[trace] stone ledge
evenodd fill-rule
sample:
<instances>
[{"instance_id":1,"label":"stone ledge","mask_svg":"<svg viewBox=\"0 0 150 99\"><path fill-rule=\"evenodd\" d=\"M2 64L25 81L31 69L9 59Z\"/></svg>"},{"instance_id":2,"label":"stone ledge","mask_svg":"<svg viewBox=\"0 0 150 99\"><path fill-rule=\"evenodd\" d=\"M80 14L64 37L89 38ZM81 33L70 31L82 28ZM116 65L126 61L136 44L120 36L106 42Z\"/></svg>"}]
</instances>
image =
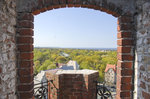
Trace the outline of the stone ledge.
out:
<instances>
[{"instance_id":1,"label":"stone ledge","mask_svg":"<svg viewBox=\"0 0 150 99\"><path fill-rule=\"evenodd\" d=\"M99 72L95 70L91 70L85 69L83 70L50 70L45 72L55 74L57 75L64 74L80 74L87 75ZM55 71L55 72L54 73L54 71Z\"/></svg>"}]
</instances>

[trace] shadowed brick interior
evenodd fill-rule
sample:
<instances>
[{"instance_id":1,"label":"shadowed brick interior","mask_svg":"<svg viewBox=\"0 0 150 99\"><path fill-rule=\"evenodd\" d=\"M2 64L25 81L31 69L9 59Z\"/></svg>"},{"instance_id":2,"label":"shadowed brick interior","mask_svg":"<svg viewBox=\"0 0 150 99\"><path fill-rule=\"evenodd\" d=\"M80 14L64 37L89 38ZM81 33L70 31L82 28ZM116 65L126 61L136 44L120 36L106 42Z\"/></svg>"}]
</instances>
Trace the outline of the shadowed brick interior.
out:
<instances>
[{"instance_id":1,"label":"shadowed brick interior","mask_svg":"<svg viewBox=\"0 0 150 99\"><path fill-rule=\"evenodd\" d=\"M117 50L118 54L117 75L117 99L148 99L150 96L150 60L149 62L150 56L150 10L149 12L150 6L150 1L146 0L10 0L0 0L0 35L1 33L0 40L0 98L3 99L12 99L10 98L17 99L15 98L22 99L31 99L33 95L33 35L34 35L33 31L34 25L33 23L34 19L34 15L36 15L46 11L55 9L59 8L70 7L77 7L88 8L97 10L105 12L114 16L118 18L118 23L117 21L118 26L117 31L118 29L118 36L117 34L118 39L117 43L118 47Z\"/></svg>"}]
</instances>

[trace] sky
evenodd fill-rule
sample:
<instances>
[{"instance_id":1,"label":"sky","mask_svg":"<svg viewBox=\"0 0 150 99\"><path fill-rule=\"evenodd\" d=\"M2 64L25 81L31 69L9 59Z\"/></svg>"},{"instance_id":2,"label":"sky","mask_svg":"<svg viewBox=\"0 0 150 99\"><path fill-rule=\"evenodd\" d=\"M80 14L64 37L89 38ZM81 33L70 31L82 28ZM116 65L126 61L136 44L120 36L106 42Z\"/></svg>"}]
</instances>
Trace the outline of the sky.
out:
<instances>
[{"instance_id":1,"label":"sky","mask_svg":"<svg viewBox=\"0 0 150 99\"><path fill-rule=\"evenodd\" d=\"M34 19L34 46L37 47L52 47L71 48L116 48L117 46L117 18L116 18L111 15L107 14L107 13L91 9L83 8L59 8L61 9L56 9L48 11L45 12L35 16Z\"/></svg>"}]
</instances>

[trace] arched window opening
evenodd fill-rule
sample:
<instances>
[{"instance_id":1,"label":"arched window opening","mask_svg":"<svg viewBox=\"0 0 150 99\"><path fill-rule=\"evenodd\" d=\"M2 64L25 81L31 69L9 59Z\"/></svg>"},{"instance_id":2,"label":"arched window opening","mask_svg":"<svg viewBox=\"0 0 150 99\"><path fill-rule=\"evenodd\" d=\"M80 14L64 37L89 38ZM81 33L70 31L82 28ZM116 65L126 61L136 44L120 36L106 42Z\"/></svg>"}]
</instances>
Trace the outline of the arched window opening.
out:
<instances>
[{"instance_id":1,"label":"arched window opening","mask_svg":"<svg viewBox=\"0 0 150 99\"><path fill-rule=\"evenodd\" d=\"M46 12L43 13L36 16L35 15L34 26L34 74L36 75L42 71L59 68L64 69L83 69L98 70L99 72L99 81L104 82L110 87L114 88L116 83L116 79L117 51L117 20L116 18L112 16L102 12L84 8L60 8L62 9L53 10ZM79 68L72 68L64 67L71 63L71 61L73 61L77 62ZM115 90L112 90L113 94L115 94Z\"/></svg>"}]
</instances>

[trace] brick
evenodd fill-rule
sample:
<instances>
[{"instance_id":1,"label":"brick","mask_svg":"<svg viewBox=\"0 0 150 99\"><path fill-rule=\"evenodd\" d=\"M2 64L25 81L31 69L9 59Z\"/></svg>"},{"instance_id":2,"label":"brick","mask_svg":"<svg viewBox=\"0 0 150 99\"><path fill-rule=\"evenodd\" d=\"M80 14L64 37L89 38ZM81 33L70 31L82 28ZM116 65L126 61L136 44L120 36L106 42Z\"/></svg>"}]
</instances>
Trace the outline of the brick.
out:
<instances>
[{"instance_id":1,"label":"brick","mask_svg":"<svg viewBox=\"0 0 150 99\"><path fill-rule=\"evenodd\" d=\"M33 15L37 15L40 14L40 10L36 10L32 12Z\"/></svg>"},{"instance_id":2,"label":"brick","mask_svg":"<svg viewBox=\"0 0 150 99\"><path fill-rule=\"evenodd\" d=\"M33 53L20 53L20 59L25 60L33 60Z\"/></svg>"},{"instance_id":3,"label":"brick","mask_svg":"<svg viewBox=\"0 0 150 99\"><path fill-rule=\"evenodd\" d=\"M108 8L109 6L108 10L109 9L107 13L113 15L115 17L119 17L121 15L116 12L116 7L113 3L109 3ZM117 10L119 11L119 7Z\"/></svg>"},{"instance_id":4,"label":"brick","mask_svg":"<svg viewBox=\"0 0 150 99\"><path fill-rule=\"evenodd\" d=\"M150 94L146 92L142 91L142 95L144 99L149 99L150 98Z\"/></svg>"},{"instance_id":5,"label":"brick","mask_svg":"<svg viewBox=\"0 0 150 99\"><path fill-rule=\"evenodd\" d=\"M82 89L82 85L76 84L74 84L73 87L75 89Z\"/></svg>"},{"instance_id":6,"label":"brick","mask_svg":"<svg viewBox=\"0 0 150 99\"><path fill-rule=\"evenodd\" d=\"M133 70L131 69L123 69L117 68L117 75L124 76L132 76L133 72Z\"/></svg>"},{"instance_id":7,"label":"brick","mask_svg":"<svg viewBox=\"0 0 150 99\"><path fill-rule=\"evenodd\" d=\"M31 99L33 96L33 92L34 94L33 90L31 91L24 92L22 93L18 93L18 94L21 98L22 99Z\"/></svg>"},{"instance_id":8,"label":"brick","mask_svg":"<svg viewBox=\"0 0 150 99\"><path fill-rule=\"evenodd\" d=\"M133 25L131 24L120 24L122 25L118 25L117 28L118 31L129 31L133 30Z\"/></svg>"},{"instance_id":9,"label":"brick","mask_svg":"<svg viewBox=\"0 0 150 99\"><path fill-rule=\"evenodd\" d=\"M131 85L132 81L132 77L126 77L118 75L117 76L117 82L120 82L120 84L127 84L128 83L129 84L130 83Z\"/></svg>"},{"instance_id":10,"label":"brick","mask_svg":"<svg viewBox=\"0 0 150 99\"><path fill-rule=\"evenodd\" d=\"M19 29L20 27L23 28L32 28L33 30L34 26L34 25L32 21L22 20L23 21L19 21L18 24Z\"/></svg>"},{"instance_id":11,"label":"brick","mask_svg":"<svg viewBox=\"0 0 150 99\"><path fill-rule=\"evenodd\" d=\"M118 24L123 23L132 23L133 22L133 18L129 16L122 16L118 18Z\"/></svg>"},{"instance_id":12,"label":"brick","mask_svg":"<svg viewBox=\"0 0 150 99\"><path fill-rule=\"evenodd\" d=\"M32 21L34 21L34 17L32 13L19 13L18 17L19 15L18 19L21 20L26 20L34 22Z\"/></svg>"},{"instance_id":13,"label":"brick","mask_svg":"<svg viewBox=\"0 0 150 99\"><path fill-rule=\"evenodd\" d=\"M132 67L133 63L131 62L124 62L118 61L117 65L119 68L126 69L124 68L128 69L132 69Z\"/></svg>"},{"instance_id":14,"label":"brick","mask_svg":"<svg viewBox=\"0 0 150 99\"><path fill-rule=\"evenodd\" d=\"M129 91L120 91L118 88L116 92L117 93L116 97L117 95L116 99L131 99L131 92Z\"/></svg>"},{"instance_id":15,"label":"brick","mask_svg":"<svg viewBox=\"0 0 150 99\"><path fill-rule=\"evenodd\" d=\"M33 83L25 85L18 85L18 91L29 91L33 90L34 85L34 81Z\"/></svg>"},{"instance_id":16,"label":"brick","mask_svg":"<svg viewBox=\"0 0 150 99\"><path fill-rule=\"evenodd\" d=\"M48 5L47 10L52 10L53 8L53 6L49 6Z\"/></svg>"},{"instance_id":17,"label":"brick","mask_svg":"<svg viewBox=\"0 0 150 99\"><path fill-rule=\"evenodd\" d=\"M34 76L33 75L25 76L19 75L18 81L19 79L20 83L25 83L26 84L34 82L33 81Z\"/></svg>"},{"instance_id":18,"label":"brick","mask_svg":"<svg viewBox=\"0 0 150 99\"><path fill-rule=\"evenodd\" d=\"M33 60L29 60L31 61L19 61L19 68L29 68L33 66Z\"/></svg>"},{"instance_id":19,"label":"brick","mask_svg":"<svg viewBox=\"0 0 150 99\"><path fill-rule=\"evenodd\" d=\"M117 45L120 46L132 46L134 43L135 42L131 39L121 39L117 40Z\"/></svg>"},{"instance_id":20,"label":"brick","mask_svg":"<svg viewBox=\"0 0 150 99\"><path fill-rule=\"evenodd\" d=\"M121 84L118 82L117 81L117 85L118 87L116 88L118 88L122 91L128 91L132 90L132 85L130 84ZM119 83L120 84L118 84L118 83Z\"/></svg>"},{"instance_id":21,"label":"brick","mask_svg":"<svg viewBox=\"0 0 150 99\"><path fill-rule=\"evenodd\" d=\"M74 7L81 7L81 4L74 4Z\"/></svg>"},{"instance_id":22,"label":"brick","mask_svg":"<svg viewBox=\"0 0 150 99\"><path fill-rule=\"evenodd\" d=\"M132 32L119 32L117 35L117 37L118 39L123 38L132 38Z\"/></svg>"},{"instance_id":23,"label":"brick","mask_svg":"<svg viewBox=\"0 0 150 99\"><path fill-rule=\"evenodd\" d=\"M65 1L69 4L74 4L74 0L67 0Z\"/></svg>"},{"instance_id":24,"label":"brick","mask_svg":"<svg viewBox=\"0 0 150 99\"><path fill-rule=\"evenodd\" d=\"M118 60L122 61L129 60L127 61L132 61L133 60L133 56L131 55L124 55L118 54L117 56Z\"/></svg>"},{"instance_id":25,"label":"brick","mask_svg":"<svg viewBox=\"0 0 150 99\"><path fill-rule=\"evenodd\" d=\"M68 4L68 7L74 7L74 4Z\"/></svg>"},{"instance_id":26,"label":"brick","mask_svg":"<svg viewBox=\"0 0 150 99\"><path fill-rule=\"evenodd\" d=\"M44 8L40 9L40 11L41 13L47 11L47 8Z\"/></svg>"},{"instance_id":27,"label":"brick","mask_svg":"<svg viewBox=\"0 0 150 99\"><path fill-rule=\"evenodd\" d=\"M115 12L111 11L112 9L111 10L107 10L106 13L113 15L114 17L118 17L119 15Z\"/></svg>"},{"instance_id":28,"label":"brick","mask_svg":"<svg viewBox=\"0 0 150 99\"><path fill-rule=\"evenodd\" d=\"M77 0L73 3L78 5L79 3L79 5L83 4L83 2L82 4L83 0Z\"/></svg>"},{"instance_id":29,"label":"brick","mask_svg":"<svg viewBox=\"0 0 150 99\"><path fill-rule=\"evenodd\" d=\"M53 5L59 5L59 0L53 0Z\"/></svg>"},{"instance_id":30,"label":"brick","mask_svg":"<svg viewBox=\"0 0 150 99\"><path fill-rule=\"evenodd\" d=\"M28 75L26 76L31 75L33 74L33 67L29 67L31 68L19 69L18 70L19 75L25 76Z\"/></svg>"},{"instance_id":31,"label":"brick","mask_svg":"<svg viewBox=\"0 0 150 99\"><path fill-rule=\"evenodd\" d=\"M33 36L33 29L31 28L18 28L17 31L20 35L25 36Z\"/></svg>"},{"instance_id":32,"label":"brick","mask_svg":"<svg viewBox=\"0 0 150 99\"><path fill-rule=\"evenodd\" d=\"M20 44L33 44L33 38L31 37L17 37L17 43Z\"/></svg>"},{"instance_id":33,"label":"brick","mask_svg":"<svg viewBox=\"0 0 150 99\"><path fill-rule=\"evenodd\" d=\"M131 47L126 47L118 46L117 48L117 52L120 53L131 53Z\"/></svg>"},{"instance_id":34,"label":"brick","mask_svg":"<svg viewBox=\"0 0 150 99\"><path fill-rule=\"evenodd\" d=\"M65 5L66 5L66 0L59 0L59 3Z\"/></svg>"},{"instance_id":35,"label":"brick","mask_svg":"<svg viewBox=\"0 0 150 99\"><path fill-rule=\"evenodd\" d=\"M55 5L54 4L53 9L56 9L61 8L60 5Z\"/></svg>"},{"instance_id":36,"label":"brick","mask_svg":"<svg viewBox=\"0 0 150 99\"><path fill-rule=\"evenodd\" d=\"M75 96L70 96L69 99L77 99L77 97Z\"/></svg>"},{"instance_id":37,"label":"brick","mask_svg":"<svg viewBox=\"0 0 150 99\"><path fill-rule=\"evenodd\" d=\"M93 9L95 6L93 5L81 5L81 7Z\"/></svg>"},{"instance_id":38,"label":"brick","mask_svg":"<svg viewBox=\"0 0 150 99\"><path fill-rule=\"evenodd\" d=\"M101 8L98 6L94 6L95 11L96 10L100 10Z\"/></svg>"},{"instance_id":39,"label":"brick","mask_svg":"<svg viewBox=\"0 0 150 99\"><path fill-rule=\"evenodd\" d=\"M44 0L38 0L37 2L38 6L37 6L39 9L44 8Z\"/></svg>"},{"instance_id":40,"label":"brick","mask_svg":"<svg viewBox=\"0 0 150 99\"><path fill-rule=\"evenodd\" d=\"M66 8L68 6L65 4L60 4L60 8Z\"/></svg>"},{"instance_id":41,"label":"brick","mask_svg":"<svg viewBox=\"0 0 150 99\"><path fill-rule=\"evenodd\" d=\"M18 50L18 51L23 52L32 52L33 50L33 45L19 45L17 46Z\"/></svg>"}]
</instances>

